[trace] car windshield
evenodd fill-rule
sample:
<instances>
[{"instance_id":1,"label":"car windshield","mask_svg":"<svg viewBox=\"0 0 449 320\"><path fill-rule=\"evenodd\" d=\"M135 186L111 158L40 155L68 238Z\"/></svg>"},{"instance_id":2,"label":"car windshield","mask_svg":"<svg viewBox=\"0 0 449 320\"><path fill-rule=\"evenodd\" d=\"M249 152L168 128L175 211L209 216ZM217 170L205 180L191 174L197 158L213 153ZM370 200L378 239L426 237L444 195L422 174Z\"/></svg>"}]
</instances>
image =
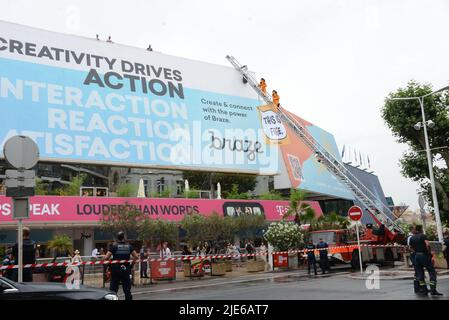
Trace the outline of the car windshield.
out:
<instances>
[{"instance_id":1,"label":"car windshield","mask_svg":"<svg viewBox=\"0 0 449 320\"><path fill-rule=\"evenodd\" d=\"M311 233L310 238L313 243L316 244L321 240L319 239L323 239L323 241L329 244L335 244L336 242L336 236L335 232L331 231L327 231L329 232L323 232Z\"/></svg>"}]
</instances>

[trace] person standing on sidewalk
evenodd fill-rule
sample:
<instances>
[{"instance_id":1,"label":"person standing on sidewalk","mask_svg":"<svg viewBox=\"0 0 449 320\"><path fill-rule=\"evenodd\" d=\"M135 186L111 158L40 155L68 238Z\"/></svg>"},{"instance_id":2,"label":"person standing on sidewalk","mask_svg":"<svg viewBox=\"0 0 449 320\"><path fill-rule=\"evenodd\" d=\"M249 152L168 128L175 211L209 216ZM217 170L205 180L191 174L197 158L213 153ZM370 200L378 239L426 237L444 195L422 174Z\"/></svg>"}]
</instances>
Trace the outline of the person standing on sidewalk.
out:
<instances>
[{"instance_id":1,"label":"person standing on sidewalk","mask_svg":"<svg viewBox=\"0 0 449 320\"><path fill-rule=\"evenodd\" d=\"M322 271L322 274L325 274L327 269L330 272L328 257L328 252L327 247L328 249L328 244L321 239L320 240L316 247L319 249L320 263L320 267Z\"/></svg>"},{"instance_id":2,"label":"person standing on sidewalk","mask_svg":"<svg viewBox=\"0 0 449 320\"><path fill-rule=\"evenodd\" d=\"M39 258L37 247L35 242L30 239L30 229L27 227L23 227L23 234L22 257L23 265L36 263L36 258ZM33 282L33 268L23 268L22 279L23 277L23 282ZM16 264L18 264L18 242L12 247L12 254L14 258ZM18 281L18 269L14 269L14 281Z\"/></svg>"},{"instance_id":3,"label":"person standing on sidewalk","mask_svg":"<svg viewBox=\"0 0 449 320\"><path fill-rule=\"evenodd\" d=\"M436 290L437 276L436 271L434 267L432 262L432 258L431 249L428 241L426 235L423 234L423 230L421 225L417 225L415 228L415 233L410 239L410 245L415 253L415 257L416 269L418 277L419 283L419 295L428 295L428 289L425 280L425 276L424 267L428 271L430 279L430 291L431 295L436 296L443 295Z\"/></svg>"},{"instance_id":4,"label":"person standing on sidewalk","mask_svg":"<svg viewBox=\"0 0 449 320\"><path fill-rule=\"evenodd\" d=\"M138 258L137 254L133 247L129 244L125 242L125 233L121 230L117 235L117 242L112 245L109 249L105 257L105 260L110 260L112 256L113 260L129 260L132 255L133 260L132 264L128 262L122 263L115 263L111 265L111 275L110 290L117 293L121 282L125 297L126 300L132 300L131 287L131 279L132 265Z\"/></svg>"},{"instance_id":5,"label":"person standing on sidewalk","mask_svg":"<svg viewBox=\"0 0 449 320\"><path fill-rule=\"evenodd\" d=\"M308 275L310 275L311 271L311 267L313 264L314 274L317 275L317 270L315 254L315 250L316 248L312 241L309 241L305 248L306 249L307 257L308 271Z\"/></svg>"},{"instance_id":6,"label":"person standing on sidewalk","mask_svg":"<svg viewBox=\"0 0 449 320\"><path fill-rule=\"evenodd\" d=\"M146 247L144 246L142 246L140 250L140 278L149 278L147 274L148 264L148 262L144 260L146 260L148 256L148 255L146 251Z\"/></svg>"},{"instance_id":7,"label":"person standing on sidewalk","mask_svg":"<svg viewBox=\"0 0 449 320\"><path fill-rule=\"evenodd\" d=\"M410 260L414 270L414 282L413 280L414 287L414 291L415 293L419 293L420 289L419 280L418 281L418 276L415 259L415 254L414 250L410 247L410 241L412 237L415 233L415 227L413 226L411 226L409 230L409 234L407 238L407 245L409 246L410 250Z\"/></svg>"}]
</instances>

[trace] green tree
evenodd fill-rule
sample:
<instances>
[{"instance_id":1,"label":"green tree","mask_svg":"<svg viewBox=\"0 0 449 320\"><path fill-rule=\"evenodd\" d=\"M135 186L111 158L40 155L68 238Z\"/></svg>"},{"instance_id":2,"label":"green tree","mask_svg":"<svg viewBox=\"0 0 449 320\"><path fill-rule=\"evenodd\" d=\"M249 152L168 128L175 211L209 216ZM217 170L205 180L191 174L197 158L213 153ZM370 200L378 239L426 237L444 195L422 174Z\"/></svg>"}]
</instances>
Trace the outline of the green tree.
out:
<instances>
[{"instance_id":1,"label":"green tree","mask_svg":"<svg viewBox=\"0 0 449 320\"><path fill-rule=\"evenodd\" d=\"M257 183L256 175L235 174L225 173L213 173L198 171L183 171L183 179L187 179L189 182L189 187L200 190L210 190L210 182L211 180L215 190L217 182L220 182L222 189L222 193L226 196L228 192L231 192L233 184L237 184L238 192L239 194L254 190Z\"/></svg>"},{"instance_id":2,"label":"green tree","mask_svg":"<svg viewBox=\"0 0 449 320\"><path fill-rule=\"evenodd\" d=\"M249 199L250 197L250 195L246 192L241 193L240 194L239 189L237 184L233 184L230 192L224 192L225 195L227 199Z\"/></svg>"},{"instance_id":3,"label":"green tree","mask_svg":"<svg viewBox=\"0 0 449 320\"><path fill-rule=\"evenodd\" d=\"M140 225L147 217L140 211L133 208L133 207L126 203L124 206L118 206L118 208L112 209L104 212L100 219L101 230L114 234L115 234L119 231L124 231L127 237L133 232L137 231Z\"/></svg>"},{"instance_id":4,"label":"green tree","mask_svg":"<svg viewBox=\"0 0 449 320\"><path fill-rule=\"evenodd\" d=\"M413 126L423 120L419 100L391 100L391 98L418 97L433 92L431 84L420 84L415 81L410 81L405 88L400 88L396 91L389 94L381 110L382 117L399 143L407 144L409 148L403 155L399 162L404 176L419 183L428 204L433 207L426 154L422 151L426 149L423 130L415 130ZM447 148L449 141L449 118L447 106L449 105L449 95L446 91L424 98L424 105L426 120L432 120L436 125L432 128L428 128L428 135L433 161L433 166L435 177L435 182L442 219L447 223L449 219L449 148Z\"/></svg>"},{"instance_id":5,"label":"green tree","mask_svg":"<svg viewBox=\"0 0 449 320\"><path fill-rule=\"evenodd\" d=\"M69 254L72 252L73 248L72 240L68 235L64 234L60 235L55 235L53 239L49 241L48 246L49 249L51 249L55 250L55 254L56 256Z\"/></svg>"},{"instance_id":6,"label":"green tree","mask_svg":"<svg viewBox=\"0 0 449 320\"><path fill-rule=\"evenodd\" d=\"M313 220L310 225L309 231L326 230L332 230L347 229L350 223L347 217L344 217L339 215L334 212L330 213L332 214L327 215L323 215Z\"/></svg>"},{"instance_id":7,"label":"green tree","mask_svg":"<svg viewBox=\"0 0 449 320\"><path fill-rule=\"evenodd\" d=\"M203 215L197 214L193 214L189 215L185 215L181 223L181 227L186 231L187 235L188 242L191 247L196 246L200 241L204 241L207 235L206 224L207 226L206 219Z\"/></svg>"},{"instance_id":8,"label":"green tree","mask_svg":"<svg viewBox=\"0 0 449 320\"><path fill-rule=\"evenodd\" d=\"M41 180L43 179L38 178L36 179L35 194L38 195L46 195L48 191L48 184L46 184Z\"/></svg>"},{"instance_id":9,"label":"green tree","mask_svg":"<svg viewBox=\"0 0 449 320\"><path fill-rule=\"evenodd\" d=\"M264 200L284 200L284 198L279 192L275 191L269 191L271 192L262 193L259 197L259 199Z\"/></svg>"},{"instance_id":10,"label":"green tree","mask_svg":"<svg viewBox=\"0 0 449 320\"><path fill-rule=\"evenodd\" d=\"M234 230L238 233L240 237L246 238L250 238L252 237L264 228L267 227L267 222L263 216L255 215L241 215L237 217L232 217L234 226Z\"/></svg>"},{"instance_id":11,"label":"green tree","mask_svg":"<svg viewBox=\"0 0 449 320\"><path fill-rule=\"evenodd\" d=\"M137 186L133 184L127 183L120 185L117 190L117 196L120 197L136 197L137 195Z\"/></svg>"},{"instance_id":12,"label":"green tree","mask_svg":"<svg viewBox=\"0 0 449 320\"><path fill-rule=\"evenodd\" d=\"M63 196L79 196L80 194L80 189L82 186L87 177L87 175L83 173L76 176L72 178L69 185L65 186L61 189L60 190L60 195Z\"/></svg>"},{"instance_id":13,"label":"green tree","mask_svg":"<svg viewBox=\"0 0 449 320\"><path fill-rule=\"evenodd\" d=\"M306 194L304 191L296 189L292 189L290 194L290 198L289 209L283 217L284 220L291 216L295 216L295 221L299 224L306 224L311 222L315 217L315 212L313 208L306 202L305 203Z\"/></svg>"},{"instance_id":14,"label":"green tree","mask_svg":"<svg viewBox=\"0 0 449 320\"><path fill-rule=\"evenodd\" d=\"M160 219L152 219L149 218L142 220L138 227L138 239L145 242L150 241L152 245L156 245L164 242L168 242L170 246L175 246L177 242L178 238L179 230L178 226L172 222Z\"/></svg>"},{"instance_id":15,"label":"green tree","mask_svg":"<svg viewBox=\"0 0 449 320\"><path fill-rule=\"evenodd\" d=\"M186 215L181 222L182 228L186 231L189 244L194 247L200 242L207 241L213 246L217 243L221 245L225 241L232 242L235 232L235 225L233 217L221 217L216 213L209 216L205 216L198 214Z\"/></svg>"}]
</instances>

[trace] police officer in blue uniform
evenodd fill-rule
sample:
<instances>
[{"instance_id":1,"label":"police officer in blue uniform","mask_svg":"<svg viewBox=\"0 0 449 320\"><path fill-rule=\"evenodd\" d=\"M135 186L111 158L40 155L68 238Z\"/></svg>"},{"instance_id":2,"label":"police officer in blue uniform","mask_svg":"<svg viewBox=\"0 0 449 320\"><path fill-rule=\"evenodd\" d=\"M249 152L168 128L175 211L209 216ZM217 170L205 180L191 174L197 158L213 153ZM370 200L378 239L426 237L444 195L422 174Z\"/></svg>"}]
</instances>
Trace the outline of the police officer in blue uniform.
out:
<instances>
[{"instance_id":1,"label":"police officer in blue uniform","mask_svg":"<svg viewBox=\"0 0 449 320\"><path fill-rule=\"evenodd\" d=\"M327 269L330 272L328 257L328 252L327 247L328 249L328 244L322 239L320 239L320 240L316 247L319 249L320 261L320 267L322 271L322 274L325 274Z\"/></svg>"},{"instance_id":2,"label":"police officer in blue uniform","mask_svg":"<svg viewBox=\"0 0 449 320\"><path fill-rule=\"evenodd\" d=\"M414 269L414 279L413 283L414 285L414 292L419 294L420 288L417 271L415 259L415 254L414 250L410 247L410 241L412 237L415 233L415 227L413 226L411 227L410 228L410 232L407 238L407 244L410 248L410 260L412 265Z\"/></svg>"},{"instance_id":3,"label":"police officer in blue uniform","mask_svg":"<svg viewBox=\"0 0 449 320\"><path fill-rule=\"evenodd\" d=\"M419 294L424 295L428 295L428 289L426 285L424 268L426 268L429 274L430 282L430 291L431 295L436 296L443 295L437 291L436 288L437 275L434 267L432 263L432 257L429 242L426 237L423 233L422 225L417 225L415 228L415 233L410 239L410 245L415 253L415 260L416 270L419 282Z\"/></svg>"},{"instance_id":4,"label":"police officer in blue uniform","mask_svg":"<svg viewBox=\"0 0 449 320\"><path fill-rule=\"evenodd\" d=\"M313 265L314 270L314 274L317 275L317 270L315 254L314 250L316 249L315 245L311 242L313 241L309 241L309 243L305 246L306 254L307 252L308 269L308 273L310 276L311 270L311 266Z\"/></svg>"},{"instance_id":5,"label":"police officer in blue uniform","mask_svg":"<svg viewBox=\"0 0 449 320\"><path fill-rule=\"evenodd\" d=\"M134 262L117 263L111 264L111 275L110 290L117 293L121 282L125 297L126 300L132 300L131 287L131 278L132 266L138 258L137 254L133 246L125 242L125 233L121 230L117 235L117 242L112 245L109 249L106 255L105 260L111 260L111 256L113 260L130 260L130 256L132 256Z\"/></svg>"}]
</instances>

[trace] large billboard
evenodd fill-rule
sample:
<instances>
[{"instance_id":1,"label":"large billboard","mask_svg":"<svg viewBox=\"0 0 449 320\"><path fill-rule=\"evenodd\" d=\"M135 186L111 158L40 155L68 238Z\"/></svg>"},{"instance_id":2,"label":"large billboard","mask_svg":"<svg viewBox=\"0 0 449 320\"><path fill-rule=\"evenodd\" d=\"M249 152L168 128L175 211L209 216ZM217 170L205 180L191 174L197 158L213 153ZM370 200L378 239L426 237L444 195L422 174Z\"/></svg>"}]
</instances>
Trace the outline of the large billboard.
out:
<instances>
[{"instance_id":1,"label":"large billboard","mask_svg":"<svg viewBox=\"0 0 449 320\"><path fill-rule=\"evenodd\" d=\"M261 125L257 108L260 103L256 94L248 85L243 84L241 74L233 68L195 61L109 42L46 31L0 21L0 110L1 114L0 137L0 148L8 138L17 134L27 135L34 139L39 146L41 159L47 161L105 164L127 166L224 171L271 174L278 172L277 145L267 144Z\"/></svg>"},{"instance_id":2,"label":"large billboard","mask_svg":"<svg viewBox=\"0 0 449 320\"><path fill-rule=\"evenodd\" d=\"M267 221L280 221L289 208L289 201L277 200L236 200L228 199L224 200L190 199L176 198L172 199L164 198L126 198L54 196L35 196L30 199L30 208L28 224L71 224L78 225L87 224L98 225L103 214L112 213L118 213L128 210L138 210L151 219L160 219L172 221L181 221L185 215L194 214L209 215L216 213L222 216L259 215L264 216ZM12 217L12 201L10 197L0 196L0 225L16 225L16 221ZM308 203L314 210L317 217L322 216L322 211L318 202L310 201ZM293 216L287 219L292 220Z\"/></svg>"},{"instance_id":3,"label":"large billboard","mask_svg":"<svg viewBox=\"0 0 449 320\"><path fill-rule=\"evenodd\" d=\"M318 160L314 153L293 131L290 127L286 126L287 134L289 141L280 145L281 155L283 162L280 175L275 178L275 189L293 188L302 189L317 194L346 199L354 199L352 193ZM305 128L314 139L318 143L322 146L338 160L341 161L338 149L333 135L317 126L289 112L285 111Z\"/></svg>"}]
</instances>

